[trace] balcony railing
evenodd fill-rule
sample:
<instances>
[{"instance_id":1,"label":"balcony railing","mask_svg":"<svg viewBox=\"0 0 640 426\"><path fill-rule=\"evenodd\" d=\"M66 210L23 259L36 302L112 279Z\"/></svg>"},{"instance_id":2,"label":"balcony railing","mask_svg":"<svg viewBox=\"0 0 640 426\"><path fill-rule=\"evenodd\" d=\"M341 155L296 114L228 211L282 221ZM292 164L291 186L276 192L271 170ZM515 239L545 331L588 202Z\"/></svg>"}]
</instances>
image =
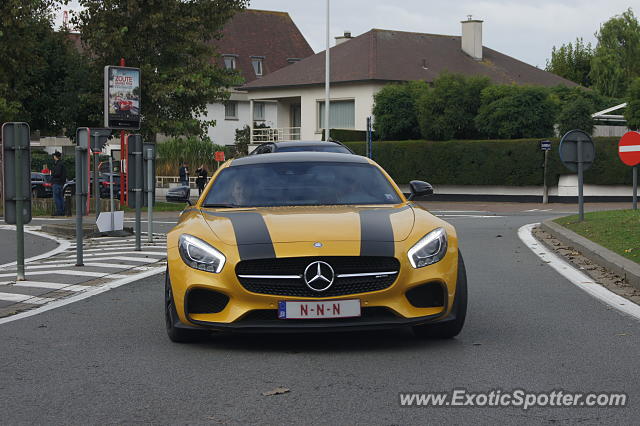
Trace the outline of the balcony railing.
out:
<instances>
[{"instance_id":1,"label":"balcony railing","mask_svg":"<svg viewBox=\"0 0 640 426\"><path fill-rule=\"evenodd\" d=\"M274 142L281 141L291 141L300 140L301 128L299 127L289 127L287 128L254 128L251 137L251 142L254 143Z\"/></svg>"}]
</instances>

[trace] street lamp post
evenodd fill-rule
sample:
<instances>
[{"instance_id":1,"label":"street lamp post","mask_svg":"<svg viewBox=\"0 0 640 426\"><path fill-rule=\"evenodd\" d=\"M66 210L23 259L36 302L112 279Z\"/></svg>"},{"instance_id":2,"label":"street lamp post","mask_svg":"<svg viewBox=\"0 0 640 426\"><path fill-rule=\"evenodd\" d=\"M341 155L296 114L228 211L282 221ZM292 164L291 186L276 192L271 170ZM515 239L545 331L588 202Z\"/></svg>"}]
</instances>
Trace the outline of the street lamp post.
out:
<instances>
[{"instance_id":1,"label":"street lamp post","mask_svg":"<svg viewBox=\"0 0 640 426\"><path fill-rule=\"evenodd\" d=\"M325 137L325 141L329 141L329 121L330 99L330 0L326 0L326 31L325 72L325 101L324 105L325 109L324 119Z\"/></svg>"}]
</instances>

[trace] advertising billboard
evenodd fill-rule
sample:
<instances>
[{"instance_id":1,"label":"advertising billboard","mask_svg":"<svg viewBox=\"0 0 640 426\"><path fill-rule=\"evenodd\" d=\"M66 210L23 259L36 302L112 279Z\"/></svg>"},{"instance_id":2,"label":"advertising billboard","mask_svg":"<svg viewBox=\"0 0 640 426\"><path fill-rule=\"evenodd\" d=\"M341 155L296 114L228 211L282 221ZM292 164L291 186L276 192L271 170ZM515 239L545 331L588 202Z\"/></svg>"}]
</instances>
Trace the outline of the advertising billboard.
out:
<instances>
[{"instance_id":1,"label":"advertising billboard","mask_svg":"<svg viewBox=\"0 0 640 426\"><path fill-rule=\"evenodd\" d=\"M140 129L140 70L137 68L113 66L106 66L104 73L104 118L105 122L104 126L111 129Z\"/></svg>"}]
</instances>

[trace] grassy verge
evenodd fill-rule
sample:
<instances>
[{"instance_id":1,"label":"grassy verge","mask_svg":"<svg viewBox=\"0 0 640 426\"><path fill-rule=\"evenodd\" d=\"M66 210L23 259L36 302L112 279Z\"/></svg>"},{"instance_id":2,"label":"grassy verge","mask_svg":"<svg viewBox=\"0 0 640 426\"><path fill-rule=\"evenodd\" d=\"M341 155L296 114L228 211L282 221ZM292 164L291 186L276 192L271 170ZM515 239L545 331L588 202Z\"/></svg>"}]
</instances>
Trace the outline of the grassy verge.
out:
<instances>
[{"instance_id":1,"label":"grassy verge","mask_svg":"<svg viewBox=\"0 0 640 426\"><path fill-rule=\"evenodd\" d=\"M556 219L555 222L591 240L596 243L609 249L624 257L636 262L640 264L640 210L616 210L612 211L608 211L585 213L585 222L578 222L578 216L576 215Z\"/></svg>"},{"instance_id":2,"label":"grassy verge","mask_svg":"<svg viewBox=\"0 0 640 426\"><path fill-rule=\"evenodd\" d=\"M178 203L164 202L156 201L155 205L153 209L154 212L177 212L181 211L187 207L187 203ZM135 212L135 209L130 208L125 206L124 209L125 212ZM148 209L145 207L143 207L142 211L146 211Z\"/></svg>"}]
</instances>

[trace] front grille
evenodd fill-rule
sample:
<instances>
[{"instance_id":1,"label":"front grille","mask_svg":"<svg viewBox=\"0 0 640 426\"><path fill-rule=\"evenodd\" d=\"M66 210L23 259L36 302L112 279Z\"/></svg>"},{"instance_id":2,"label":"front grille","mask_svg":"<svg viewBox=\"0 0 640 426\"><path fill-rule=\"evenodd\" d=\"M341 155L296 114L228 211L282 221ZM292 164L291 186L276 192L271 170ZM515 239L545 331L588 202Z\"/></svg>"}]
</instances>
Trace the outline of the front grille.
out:
<instances>
[{"instance_id":1,"label":"front grille","mask_svg":"<svg viewBox=\"0 0 640 426\"><path fill-rule=\"evenodd\" d=\"M397 278L400 265L398 259L391 257L363 256L341 256L339 257L302 257L247 260L239 262L236 266L236 273L241 284L246 290L254 293L285 296L320 298L341 296L382 290L391 286ZM335 275L334 281L330 288L321 292L317 292L307 287L302 276L308 265L316 261L327 262L333 268ZM302 278L294 279L251 278L239 277L243 275L268 275L299 276ZM353 277L337 277L341 274L375 273L377 272L397 272L393 274L377 276Z\"/></svg>"},{"instance_id":2,"label":"front grille","mask_svg":"<svg viewBox=\"0 0 640 426\"><path fill-rule=\"evenodd\" d=\"M285 319L287 320L278 319L278 310L265 309L263 310L253 310L236 322L239 323L273 321L279 324L291 323L300 324L317 324L320 322L339 322L376 321L393 320L399 317L386 307L363 307L361 310L361 316L354 318L334 318L312 319Z\"/></svg>"}]
</instances>

